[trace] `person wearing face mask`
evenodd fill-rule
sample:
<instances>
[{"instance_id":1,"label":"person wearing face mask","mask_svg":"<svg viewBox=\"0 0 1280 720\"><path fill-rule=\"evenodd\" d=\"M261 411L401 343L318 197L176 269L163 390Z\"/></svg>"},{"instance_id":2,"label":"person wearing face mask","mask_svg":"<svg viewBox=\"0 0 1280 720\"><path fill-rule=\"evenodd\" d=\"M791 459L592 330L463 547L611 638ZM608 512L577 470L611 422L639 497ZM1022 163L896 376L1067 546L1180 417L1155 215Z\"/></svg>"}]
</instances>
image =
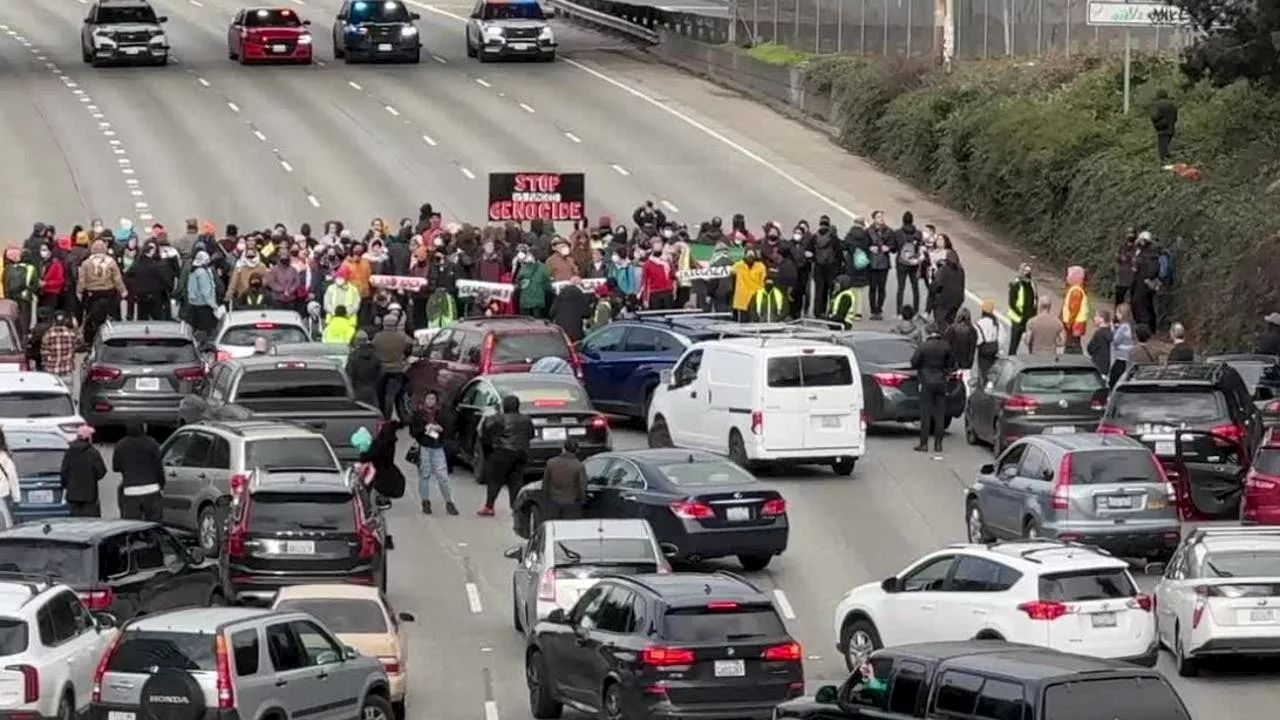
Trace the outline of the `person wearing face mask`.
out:
<instances>
[{"instance_id":1,"label":"person wearing face mask","mask_svg":"<svg viewBox=\"0 0 1280 720\"><path fill-rule=\"evenodd\" d=\"M1036 315L1038 304L1037 290L1032 277L1032 266L1028 263L1021 263L1017 276L1009 282L1007 318L1010 324L1010 332L1008 353L1009 357L1015 356L1027 327L1027 323Z\"/></svg>"},{"instance_id":2,"label":"person wearing face mask","mask_svg":"<svg viewBox=\"0 0 1280 720\"><path fill-rule=\"evenodd\" d=\"M192 261L192 266L186 286L186 300L193 329L200 338L208 338L214 332L221 309L218 303L217 283L209 266L209 254L202 252L197 252Z\"/></svg>"},{"instance_id":3,"label":"person wearing face mask","mask_svg":"<svg viewBox=\"0 0 1280 720\"><path fill-rule=\"evenodd\" d=\"M926 247L926 241L919 229L915 227L913 214L908 211L903 214L901 227L894 233L892 249L896 256L895 264L897 285L896 298L896 313L901 316L904 303L904 293L908 287L911 291L911 307L920 308L920 267L924 259L924 251Z\"/></svg>"},{"instance_id":4,"label":"person wearing face mask","mask_svg":"<svg viewBox=\"0 0 1280 720\"><path fill-rule=\"evenodd\" d=\"M231 281L228 291L230 298L237 305L241 304L245 295L249 292L251 282L256 279L261 284L265 279L267 269L262 262L259 252L253 245L247 245L244 254L233 272Z\"/></svg>"},{"instance_id":5,"label":"person wearing face mask","mask_svg":"<svg viewBox=\"0 0 1280 720\"><path fill-rule=\"evenodd\" d=\"M759 262L756 250L748 250L742 259L732 266L732 275L734 286L732 307L735 319L741 322L749 322L751 303L757 292L764 287L767 270L763 262Z\"/></svg>"},{"instance_id":6,"label":"person wearing face mask","mask_svg":"<svg viewBox=\"0 0 1280 720\"><path fill-rule=\"evenodd\" d=\"M287 253L283 253L266 273L263 283L269 293L269 302L274 308L292 310L297 310L297 294L301 286L299 274L292 264L292 257Z\"/></svg>"},{"instance_id":7,"label":"person wearing face mask","mask_svg":"<svg viewBox=\"0 0 1280 720\"><path fill-rule=\"evenodd\" d=\"M39 253L40 263L39 272L40 276L39 299L39 306L56 310L61 309L61 303L66 281L66 275L65 266L61 258L54 253L51 246L45 244L40 247Z\"/></svg>"},{"instance_id":8,"label":"person wearing face mask","mask_svg":"<svg viewBox=\"0 0 1280 720\"><path fill-rule=\"evenodd\" d=\"M520 245L517 250L516 265L513 282L517 299L515 305L519 314L528 316L544 318L547 316L548 296L551 292L551 276L546 264L533 258L527 245Z\"/></svg>"},{"instance_id":9,"label":"person wearing face mask","mask_svg":"<svg viewBox=\"0 0 1280 720\"><path fill-rule=\"evenodd\" d=\"M171 282L159 256L159 250L155 243L148 243L135 263L132 283L133 293L137 300L137 319L141 321L160 320L168 319L169 291Z\"/></svg>"},{"instance_id":10,"label":"person wearing face mask","mask_svg":"<svg viewBox=\"0 0 1280 720\"><path fill-rule=\"evenodd\" d=\"M815 314L828 306L836 277L840 274L843 262L843 256L840 239L827 216L821 216L818 228L812 239L813 267L812 273L814 288L814 295L813 299Z\"/></svg>"},{"instance_id":11,"label":"person wearing face mask","mask_svg":"<svg viewBox=\"0 0 1280 720\"><path fill-rule=\"evenodd\" d=\"M556 295L550 309L550 317L553 323L560 327L572 343L580 341L584 335L584 324L587 320L591 311L589 299L582 289L582 280L576 275L570 278L567 285L563 286Z\"/></svg>"},{"instance_id":12,"label":"person wearing face mask","mask_svg":"<svg viewBox=\"0 0 1280 720\"><path fill-rule=\"evenodd\" d=\"M731 235L738 239L739 244L752 245L757 244L757 238L747 227L745 216L739 212L731 218Z\"/></svg>"},{"instance_id":13,"label":"person wearing face mask","mask_svg":"<svg viewBox=\"0 0 1280 720\"><path fill-rule=\"evenodd\" d=\"M868 300L871 320L883 320L883 309L887 296L887 280L892 263L892 241L893 231L885 224L883 210L874 210L871 215L872 222L866 229L868 240L867 250L870 255Z\"/></svg>"},{"instance_id":14,"label":"person wearing face mask","mask_svg":"<svg viewBox=\"0 0 1280 720\"><path fill-rule=\"evenodd\" d=\"M556 238L551 245L552 254L547 258L546 265L552 282L566 282L571 278L578 274L578 270L571 258L571 249L568 241L562 238Z\"/></svg>"},{"instance_id":15,"label":"person wearing face mask","mask_svg":"<svg viewBox=\"0 0 1280 720\"><path fill-rule=\"evenodd\" d=\"M84 261L89 255L89 248L92 236L86 231L82 231L73 236L73 244L63 257L66 274L62 304L76 320L82 320L82 311L78 296L79 269Z\"/></svg>"},{"instance_id":16,"label":"person wearing face mask","mask_svg":"<svg viewBox=\"0 0 1280 720\"><path fill-rule=\"evenodd\" d=\"M675 308L675 286L674 269L665 257L660 245L656 245L649 251L649 257L644 260L641 271L642 279L641 297L646 307L652 310L667 310Z\"/></svg>"},{"instance_id":17,"label":"person wearing face mask","mask_svg":"<svg viewBox=\"0 0 1280 720\"><path fill-rule=\"evenodd\" d=\"M695 292L699 294L698 307L707 312L728 313L732 308L732 301L734 290L733 268L735 263L726 243L720 242L713 246L712 254L708 263L709 278L695 281Z\"/></svg>"},{"instance_id":18,"label":"person wearing face mask","mask_svg":"<svg viewBox=\"0 0 1280 720\"><path fill-rule=\"evenodd\" d=\"M85 309L84 335L86 344L92 343L100 325L109 318L119 319L120 300L129 297L122 273L114 258L110 255L106 244L100 240L93 243L90 256L81 264L77 286L81 304Z\"/></svg>"},{"instance_id":19,"label":"person wearing face mask","mask_svg":"<svg viewBox=\"0 0 1280 720\"><path fill-rule=\"evenodd\" d=\"M271 296L264 287L264 280L260 277L252 277L249 282L249 288L236 302L237 307L248 309L264 309L272 306Z\"/></svg>"},{"instance_id":20,"label":"person wearing face mask","mask_svg":"<svg viewBox=\"0 0 1280 720\"><path fill-rule=\"evenodd\" d=\"M776 285L776 277L774 273L766 273L763 286L752 296L748 309L748 321L755 323L777 323L784 322L789 318L786 293Z\"/></svg>"},{"instance_id":21,"label":"person wearing face mask","mask_svg":"<svg viewBox=\"0 0 1280 720\"><path fill-rule=\"evenodd\" d=\"M339 265L335 271L333 281L325 291L322 306L326 318L335 315L338 307L344 307L350 313L353 309L357 312L362 301L359 292L349 281L349 269L344 265Z\"/></svg>"},{"instance_id":22,"label":"person wearing face mask","mask_svg":"<svg viewBox=\"0 0 1280 720\"><path fill-rule=\"evenodd\" d=\"M125 304L125 312L124 316L126 320L136 319L137 301L137 293L135 269L139 254L139 243L137 239L130 239L118 253L117 260L123 274L126 287L129 291L129 297Z\"/></svg>"},{"instance_id":23,"label":"person wearing face mask","mask_svg":"<svg viewBox=\"0 0 1280 720\"><path fill-rule=\"evenodd\" d=\"M642 275L640 267L634 264L626 249L623 248L613 254L606 278L614 281L620 295L624 297L637 295L641 289Z\"/></svg>"},{"instance_id":24,"label":"person wearing face mask","mask_svg":"<svg viewBox=\"0 0 1280 720\"><path fill-rule=\"evenodd\" d=\"M496 230L490 233L490 229L486 229L480 257L476 267L476 273L477 279L483 282L502 282L502 277L504 273L506 264L502 255L498 250L497 241L498 234Z\"/></svg>"},{"instance_id":25,"label":"person wearing face mask","mask_svg":"<svg viewBox=\"0 0 1280 720\"><path fill-rule=\"evenodd\" d=\"M361 300L358 310L352 312L360 327L367 327L372 325L372 315L373 305L372 300L373 290L370 280L373 274L372 264L364 257L365 247L358 243L351 248L351 253L343 262L341 267L345 268L348 272L348 280L359 294ZM351 306L347 308L352 311Z\"/></svg>"},{"instance_id":26,"label":"person wearing face mask","mask_svg":"<svg viewBox=\"0 0 1280 720\"><path fill-rule=\"evenodd\" d=\"M21 333L25 333L30 326L34 301L39 289L39 273L35 263L31 261L30 255L15 245L4 250L3 288L3 296L17 303L19 312L18 319Z\"/></svg>"}]
</instances>

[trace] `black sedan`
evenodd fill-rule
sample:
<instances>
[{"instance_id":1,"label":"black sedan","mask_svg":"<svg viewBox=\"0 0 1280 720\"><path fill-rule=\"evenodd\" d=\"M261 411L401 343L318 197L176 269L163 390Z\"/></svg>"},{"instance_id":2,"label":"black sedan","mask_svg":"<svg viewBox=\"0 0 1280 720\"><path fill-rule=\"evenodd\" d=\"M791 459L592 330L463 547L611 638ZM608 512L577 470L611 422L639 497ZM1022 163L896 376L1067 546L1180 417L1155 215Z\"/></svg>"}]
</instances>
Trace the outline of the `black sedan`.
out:
<instances>
[{"instance_id":1,"label":"black sedan","mask_svg":"<svg viewBox=\"0 0 1280 720\"><path fill-rule=\"evenodd\" d=\"M1280 356L1260 354L1228 354L1207 358L1203 362L1223 362L1234 368L1244 381L1262 415L1263 421L1267 427L1280 427Z\"/></svg>"},{"instance_id":2,"label":"black sedan","mask_svg":"<svg viewBox=\"0 0 1280 720\"><path fill-rule=\"evenodd\" d=\"M999 359L992 367L985 382L974 388L965 411L965 437L970 444L990 443L997 455L1012 442L1028 435L1090 433L1095 431L1107 404L1108 388L1106 381L1089 359L1081 355L1045 356L1025 355Z\"/></svg>"},{"instance_id":3,"label":"black sedan","mask_svg":"<svg viewBox=\"0 0 1280 720\"><path fill-rule=\"evenodd\" d=\"M873 331L853 331L839 335L839 342L853 349L860 369L864 396L864 405L869 423L886 422L914 422L919 420L919 386L915 371L909 365L917 346L902 335ZM946 417L948 422L963 415L967 392L960 372L956 372L948 384Z\"/></svg>"},{"instance_id":4,"label":"black sedan","mask_svg":"<svg viewBox=\"0 0 1280 720\"><path fill-rule=\"evenodd\" d=\"M510 395L520 400L520 412L532 418L535 431L525 469L527 473L540 473L548 459L560 453L567 438L578 440L580 457L586 458L612 449L608 418L594 410L586 393L574 376L545 373L505 373L477 377L461 387L452 400L456 429L453 444L448 450L454 458L476 470L477 481L485 450L480 439L480 427L484 418L501 412L501 398Z\"/></svg>"},{"instance_id":5,"label":"black sedan","mask_svg":"<svg viewBox=\"0 0 1280 720\"><path fill-rule=\"evenodd\" d=\"M789 535L788 507L781 495L726 458L706 452L668 448L603 453L587 460L585 464L591 488L585 514L590 518L636 518L648 520L660 542L674 546L673 563L694 563L705 559L736 556L746 570L755 571L765 568L774 556L786 551ZM543 518L541 481L525 486L516 498L513 530L526 539Z\"/></svg>"}]
</instances>

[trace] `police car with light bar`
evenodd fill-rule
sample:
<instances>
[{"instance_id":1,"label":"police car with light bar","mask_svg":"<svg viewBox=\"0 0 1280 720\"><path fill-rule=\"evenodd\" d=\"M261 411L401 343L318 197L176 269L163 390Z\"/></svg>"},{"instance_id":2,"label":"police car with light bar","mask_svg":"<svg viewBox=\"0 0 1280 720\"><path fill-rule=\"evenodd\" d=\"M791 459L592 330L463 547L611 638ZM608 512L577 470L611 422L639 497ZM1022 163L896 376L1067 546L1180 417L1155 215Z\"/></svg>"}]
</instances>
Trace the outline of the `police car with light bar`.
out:
<instances>
[{"instance_id":1,"label":"police car with light bar","mask_svg":"<svg viewBox=\"0 0 1280 720\"><path fill-rule=\"evenodd\" d=\"M466 48L468 57L477 58L482 62L514 58L526 58L549 62L555 61L557 44L548 20L536 0L515 0L510 2L489 0L479 0L469 17L465 31Z\"/></svg>"}]
</instances>

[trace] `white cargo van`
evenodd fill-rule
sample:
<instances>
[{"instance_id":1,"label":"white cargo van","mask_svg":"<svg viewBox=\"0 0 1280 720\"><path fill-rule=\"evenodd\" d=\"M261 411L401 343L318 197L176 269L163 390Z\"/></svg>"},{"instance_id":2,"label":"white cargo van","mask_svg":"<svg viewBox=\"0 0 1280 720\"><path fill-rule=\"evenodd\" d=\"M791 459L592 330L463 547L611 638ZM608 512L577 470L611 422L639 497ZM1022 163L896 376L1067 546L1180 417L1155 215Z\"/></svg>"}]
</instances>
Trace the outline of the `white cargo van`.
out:
<instances>
[{"instance_id":1,"label":"white cargo van","mask_svg":"<svg viewBox=\"0 0 1280 720\"><path fill-rule=\"evenodd\" d=\"M802 339L768 336L707 341L692 345L656 387L648 416L649 446L695 448L727 455L741 465L776 463L805 464L829 464L837 475L849 475L865 450L866 428L860 372L853 352L845 346Z\"/></svg>"}]
</instances>

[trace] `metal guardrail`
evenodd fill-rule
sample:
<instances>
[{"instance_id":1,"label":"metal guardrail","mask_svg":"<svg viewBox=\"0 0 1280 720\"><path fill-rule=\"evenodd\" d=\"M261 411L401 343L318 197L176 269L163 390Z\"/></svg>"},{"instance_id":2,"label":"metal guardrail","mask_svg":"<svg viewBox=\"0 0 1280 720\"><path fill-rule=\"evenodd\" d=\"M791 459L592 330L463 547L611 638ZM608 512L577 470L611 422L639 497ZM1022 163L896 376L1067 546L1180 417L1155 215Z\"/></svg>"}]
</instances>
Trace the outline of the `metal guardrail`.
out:
<instances>
[{"instance_id":1,"label":"metal guardrail","mask_svg":"<svg viewBox=\"0 0 1280 720\"><path fill-rule=\"evenodd\" d=\"M614 13L605 12L568 0L547 0L547 4L551 6L557 15L561 15L584 22L590 25L626 35L631 38L640 40L650 44L658 44L661 39L658 33L643 24L629 17L627 12L619 12L616 8ZM619 8L634 7L619 3Z\"/></svg>"}]
</instances>

